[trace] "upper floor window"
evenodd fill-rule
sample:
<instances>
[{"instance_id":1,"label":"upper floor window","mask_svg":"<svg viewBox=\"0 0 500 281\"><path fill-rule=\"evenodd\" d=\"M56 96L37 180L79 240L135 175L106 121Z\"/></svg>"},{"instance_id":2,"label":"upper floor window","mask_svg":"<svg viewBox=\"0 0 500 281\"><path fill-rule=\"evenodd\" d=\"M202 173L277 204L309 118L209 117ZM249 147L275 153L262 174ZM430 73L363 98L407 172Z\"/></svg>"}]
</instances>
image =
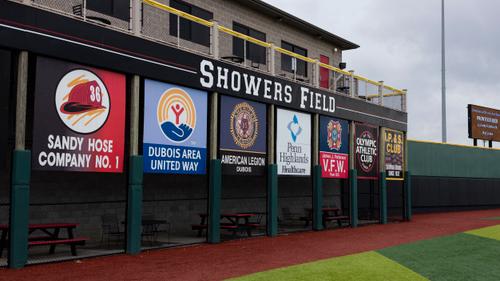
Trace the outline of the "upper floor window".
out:
<instances>
[{"instance_id":1,"label":"upper floor window","mask_svg":"<svg viewBox=\"0 0 500 281\"><path fill-rule=\"evenodd\" d=\"M86 6L88 10L90 10L114 17L122 20L129 21L130 15L130 5L129 1L115 0L87 0Z\"/></svg>"},{"instance_id":2,"label":"upper floor window","mask_svg":"<svg viewBox=\"0 0 500 281\"><path fill-rule=\"evenodd\" d=\"M282 70L288 72L295 73L304 77L307 77L307 62L285 54L281 54L281 66ZM282 41L282 48L300 55L307 57L307 50L292 44Z\"/></svg>"},{"instance_id":3,"label":"upper floor window","mask_svg":"<svg viewBox=\"0 0 500 281\"><path fill-rule=\"evenodd\" d=\"M262 46L252 43L236 37L233 37L233 55L238 56L243 58L244 57L249 60L256 63L262 64L266 65L266 48ZM233 25L233 30L238 32L260 40L266 42L266 34L238 23L234 22ZM246 54L244 54L246 49Z\"/></svg>"},{"instance_id":4,"label":"upper floor window","mask_svg":"<svg viewBox=\"0 0 500 281\"><path fill-rule=\"evenodd\" d=\"M180 38L196 43L206 46L210 46L210 28L202 25L183 18L179 18L179 29L178 26L178 16L170 13L170 36L177 36L178 29L180 33ZM170 6L176 9L190 14L206 20L213 20L213 13L190 4L179 0L170 0Z\"/></svg>"}]
</instances>

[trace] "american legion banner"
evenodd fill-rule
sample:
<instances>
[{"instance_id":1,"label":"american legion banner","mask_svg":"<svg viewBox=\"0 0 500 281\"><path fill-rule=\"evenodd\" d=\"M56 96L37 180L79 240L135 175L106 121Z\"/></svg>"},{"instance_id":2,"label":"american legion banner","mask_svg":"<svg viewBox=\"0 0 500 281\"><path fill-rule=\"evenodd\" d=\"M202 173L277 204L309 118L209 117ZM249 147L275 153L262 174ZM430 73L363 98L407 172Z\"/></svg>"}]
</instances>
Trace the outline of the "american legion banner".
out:
<instances>
[{"instance_id":1,"label":"american legion banner","mask_svg":"<svg viewBox=\"0 0 500 281\"><path fill-rule=\"evenodd\" d=\"M358 174L358 178L363 179L378 179L378 154L379 156L378 147L378 128L365 124L355 123L354 152L355 150L355 166L357 170Z\"/></svg>"},{"instance_id":2,"label":"american legion banner","mask_svg":"<svg viewBox=\"0 0 500 281\"><path fill-rule=\"evenodd\" d=\"M277 171L278 175L310 176L311 158L311 116L308 114L282 109L277 109L276 138L276 151Z\"/></svg>"},{"instance_id":3,"label":"american legion banner","mask_svg":"<svg viewBox=\"0 0 500 281\"><path fill-rule=\"evenodd\" d=\"M266 105L261 103L254 102L227 96L221 96L220 103L220 157L222 164L222 173L228 175L264 175L266 170Z\"/></svg>"},{"instance_id":4,"label":"american legion banner","mask_svg":"<svg viewBox=\"0 0 500 281\"><path fill-rule=\"evenodd\" d=\"M33 169L39 170L97 172L123 172L123 166L126 93L126 79L124 75L113 72L42 57L38 57L36 71L34 126L33 133Z\"/></svg>"},{"instance_id":5,"label":"american legion banner","mask_svg":"<svg viewBox=\"0 0 500 281\"><path fill-rule=\"evenodd\" d=\"M384 129L383 133L384 139L384 149L385 157L384 161L387 180L404 180L404 137L403 132L389 129Z\"/></svg>"},{"instance_id":6,"label":"american legion banner","mask_svg":"<svg viewBox=\"0 0 500 281\"><path fill-rule=\"evenodd\" d=\"M144 172L149 173L182 174L206 174L207 134L207 92L151 80L145 80L144 123L143 151L144 163Z\"/></svg>"},{"instance_id":7,"label":"american legion banner","mask_svg":"<svg viewBox=\"0 0 500 281\"><path fill-rule=\"evenodd\" d=\"M348 121L324 116L320 116L320 127L319 146L320 150L319 154L320 163L322 170L322 178L341 178L343 179L348 178L349 162L349 125Z\"/></svg>"}]
</instances>

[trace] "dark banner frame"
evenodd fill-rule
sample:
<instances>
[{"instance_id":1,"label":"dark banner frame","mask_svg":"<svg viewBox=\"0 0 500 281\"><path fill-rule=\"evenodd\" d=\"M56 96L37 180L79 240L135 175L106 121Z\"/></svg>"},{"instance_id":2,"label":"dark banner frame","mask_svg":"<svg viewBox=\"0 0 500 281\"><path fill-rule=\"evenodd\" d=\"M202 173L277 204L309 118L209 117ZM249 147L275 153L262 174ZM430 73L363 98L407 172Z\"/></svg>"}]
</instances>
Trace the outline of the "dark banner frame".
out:
<instances>
[{"instance_id":1,"label":"dark banner frame","mask_svg":"<svg viewBox=\"0 0 500 281\"><path fill-rule=\"evenodd\" d=\"M379 159L380 155L379 132L379 128L372 125L357 123L355 123L354 136L354 161L355 167L358 173L358 179L378 180L379 176ZM369 144L371 140L375 141L375 147L361 147L360 148L358 144L358 138L362 137L363 134L366 137L361 140L366 140L365 144ZM371 168L362 167L363 157L371 158ZM358 148L363 150L362 156L358 151ZM371 134L371 139L367 137ZM375 149L375 153L373 153L372 149Z\"/></svg>"}]
</instances>

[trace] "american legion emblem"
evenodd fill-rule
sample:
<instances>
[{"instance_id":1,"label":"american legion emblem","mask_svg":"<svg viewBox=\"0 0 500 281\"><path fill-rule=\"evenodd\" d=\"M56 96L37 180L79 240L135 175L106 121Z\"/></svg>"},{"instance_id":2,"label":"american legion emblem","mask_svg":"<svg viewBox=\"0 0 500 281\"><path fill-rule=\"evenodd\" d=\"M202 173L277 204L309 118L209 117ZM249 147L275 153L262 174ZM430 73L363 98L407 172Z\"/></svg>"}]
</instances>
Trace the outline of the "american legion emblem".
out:
<instances>
[{"instance_id":1,"label":"american legion emblem","mask_svg":"<svg viewBox=\"0 0 500 281\"><path fill-rule=\"evenodd\" d=\"M239 146L243 149L247 149L253 146L257 138L259 122L255 111L253 107L249 104L245 102L241 102L243 103L236 104L231 114L230 119L230 131L233 138L234 143Z\"/></svg>"},{"instance_id":2,"label":"american legion emblem","mask_svg":"<svg viewBox=\"0 0 500 281\"><path fill-rule=\"evenodd\" d=\"M330 120L327 126L327 130L328 140L327 138L328 147L332 150L334 150L339 151L342 145L342 127L339 121Z\"/></svg>"}]
</instances>

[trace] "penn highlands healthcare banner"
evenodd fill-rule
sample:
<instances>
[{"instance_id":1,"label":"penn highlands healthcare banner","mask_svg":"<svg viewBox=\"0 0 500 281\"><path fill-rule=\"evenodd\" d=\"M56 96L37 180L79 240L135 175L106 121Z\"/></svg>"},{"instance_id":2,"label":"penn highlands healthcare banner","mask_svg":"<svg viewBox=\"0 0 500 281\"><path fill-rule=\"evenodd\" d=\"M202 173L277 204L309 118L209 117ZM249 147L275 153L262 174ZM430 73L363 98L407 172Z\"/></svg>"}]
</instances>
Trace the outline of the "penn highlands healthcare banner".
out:
<instances>
[{"instance_id":1,"label":"penn highlands healthcare banner","mask_svg":"<svg viewBox=\"0 0 500 281\"><path fill-rule=\"evenodd\" d=\"M404 180L404 136L403 132L389 129L384 129L384 147L385 157L384 161L387 180Z\"/></svg>"},{"instance_id":2,"label":"penn highlands healthcare banner","mask_svg":"<svg viewBox=\"0 0 500 281\"><path fill-rule=\"evenodd\" d=\"M276 138L277 174L281 175L310 176L311 158L311 116L308 114L282 109L277 109Z\"/></svg>"},{"instance_id":3,"label":"penn highlands healthcare banner","mask_svg":"<svg viewBox=\"0 0 500 281\"><path fill-rule=\"evenodd\" d=\"M379 156L378 147L378 127L371 126L365 124L355 123L355 136L354 140L355 162L355 166L357 170L359 179L378 179L379 174L378 171L378 154Z\"/></svg>"},{"instance_id":4,"label":"penn highlands healthcare banner","mask_svg":"<svg viewBox=\"0 0 500 281\"><path fill-rule=\"evenodd\" d=\"M319 145L320 149L319 156L320 164L322 168L322 178L339 178L343 179L348 178L349 160L349 125L348 121L324 116L320 116L320 136Z\"/></svg>"},{"instance_id":5,"label":"penn highlands healthcare banner","mask_svg":"<svg viewBox=\"0 0 500 281\"><path fill-rule=\"evenodd\" d=\"M199 90L151 80L145 80L144 123L143 151L144 163L144 172L149 173L182 174L206 174L207 134L207 93Z\"/></svg>"},{"instance_id":6,"label":"penn highlands healthcare banner","mask_svg":"<svg viewBox=\"0 0 500 281\"><path fill-rule=\"evenodd\" d=\"M42 57L37 57L33 142L33 155L32 162L34 170L98 172L123 172L125 117L126 93L126 79L124 75L99 69Z\"/></svg>"},{"instance_id":7,"label":"penn highlands healthcare banner","mask_svg":"<svg viewBox=\"0 0 500 281\"><path fill-rule=\"evenodd\" d=\"M266 170L266 105L264 104L226 96L221 96L220 105L220 157L222 164L222 173L228 175L264 175Z\"/></svg>"}]
</instances>

